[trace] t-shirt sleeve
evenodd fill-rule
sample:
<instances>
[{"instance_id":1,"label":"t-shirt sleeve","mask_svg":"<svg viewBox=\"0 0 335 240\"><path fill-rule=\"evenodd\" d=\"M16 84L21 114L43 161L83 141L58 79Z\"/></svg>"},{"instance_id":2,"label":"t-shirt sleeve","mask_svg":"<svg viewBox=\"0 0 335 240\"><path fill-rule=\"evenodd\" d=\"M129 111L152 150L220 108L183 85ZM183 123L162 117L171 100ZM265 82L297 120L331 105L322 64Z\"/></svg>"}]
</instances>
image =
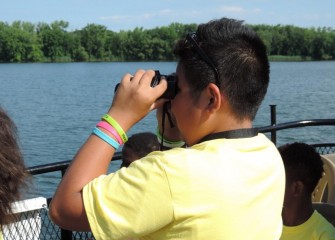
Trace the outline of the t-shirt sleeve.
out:
<instances>
[{"instance_id":1,"label":"t-shirt sleeve","mask_svg":"<svg viewBox=\"0 0 335 240\"><path fill-rule=\"evenodd\" d=\"M170 189L164 169L161 163L153 156L148 156L143 159L133 162L129 168L123 168L116 172L109 175L103 175L93 180L84 187L83 192L84 205L91 229L96 239L124 238L125 237L139 237L155 231L162 228L168 224L173 220L173 208Z\"/></svg>"}]
</instances>

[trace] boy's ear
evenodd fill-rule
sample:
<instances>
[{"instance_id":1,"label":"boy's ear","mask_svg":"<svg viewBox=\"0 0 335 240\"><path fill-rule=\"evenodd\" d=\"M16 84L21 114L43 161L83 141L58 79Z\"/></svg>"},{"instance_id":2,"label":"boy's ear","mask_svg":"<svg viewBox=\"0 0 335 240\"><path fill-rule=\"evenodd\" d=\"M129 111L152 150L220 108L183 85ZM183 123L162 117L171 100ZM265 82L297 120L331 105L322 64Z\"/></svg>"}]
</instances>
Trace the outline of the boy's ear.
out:
<instances>
[{"instance_id":1,"label":"boy's ear","mask_svg":"<svg viewBox=\"0 0 335 240\"><path fill-rule=\"evenodd\" d=\"M207 104L206 109L210 111L216 111L220 109L221 105L222 96L220 91L216 84L211 83L207 86L206 90Z\"/></svg>"},{"instance_id":2,"label":"boy's ear","mask_svg":"<svg viewBox=\"0 0 335 240\"><path fill-rule=\"evenodd\" d=\"M303 194L304 194L304 185L302 181L294 181L293 184L293 195L295 196L299 196Z\"/></svg>"}]
</instances>

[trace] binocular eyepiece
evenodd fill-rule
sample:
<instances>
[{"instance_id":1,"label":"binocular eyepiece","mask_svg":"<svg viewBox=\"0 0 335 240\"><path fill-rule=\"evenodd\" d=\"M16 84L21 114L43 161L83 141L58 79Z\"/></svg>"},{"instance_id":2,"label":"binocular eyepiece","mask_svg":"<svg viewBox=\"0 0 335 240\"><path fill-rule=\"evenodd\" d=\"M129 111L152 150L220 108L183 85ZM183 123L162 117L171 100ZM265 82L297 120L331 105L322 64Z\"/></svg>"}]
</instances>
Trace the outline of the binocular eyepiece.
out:
<instances>
[{"instance_id":1,"label":"binocular eyepiece","mask_svg":"<svg viewBox=\"0 0 335 240\"><path fill-rule=\"evenodd\" d=\"M150 86L154 88L156 86L160 83L161 79L164 78L166 79L168 85L166 91L158 98L170 99L170 100L174 98L175 97L177 93L177 89L176 76L175 74L165 75L160 74L160 73L157 69L155 72L155 75L152 80ZM115 92L116 92L119 85L119 82L115 87Z\"/></svg>"}]
</instances>

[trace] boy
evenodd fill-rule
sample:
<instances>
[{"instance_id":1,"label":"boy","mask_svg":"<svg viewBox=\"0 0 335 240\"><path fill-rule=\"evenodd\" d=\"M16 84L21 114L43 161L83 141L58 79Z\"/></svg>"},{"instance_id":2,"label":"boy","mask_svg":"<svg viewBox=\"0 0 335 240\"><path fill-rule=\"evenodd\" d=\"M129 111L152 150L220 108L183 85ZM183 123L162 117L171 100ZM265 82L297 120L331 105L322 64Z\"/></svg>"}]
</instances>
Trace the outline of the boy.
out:
<instances>
[{"instance_id":1,"label":"boy","mask_svg":"<svg viewBox=\"0 0 335 240\"><path fill-rule=\"evenodd\" d=\"M323 173L323 163L320 156L315 150L315 149L307 144L298 142L278 147L284 163L286 174L286 186L283 211L282 212L284 226L281 240L331 240L335 239L335 229L323 216L313 209L311 195Z\"/></svg>"},{"instance_id":2,"label":"boy","mask_svg":"<svg viewBox=\"0 0 335 240\"><path fill-rule=\"evenodd\" d=\"M278 240L282 230L281 212L284 194L285 176L283 164L277 149L271 141L252 127L252 122L266 93L269 81L269 65L265 46L258 36L240 21L223 18L198 26L197 32L188 34L176 44L175 53L179 59L176 72L177 92L171 103L171 110L181 137L188 147L152 153L115 173L105 176L110 160L118 146L115 142L122 137L126 140L125 132L152 110L160 107L168 100L159 98L167 88L167 82L163 79L153 89L150 85L155 73L153 70L138 70L134 75L126 74L121 81L108 114L104 119L117 129L119 134L95 131L79 151L59 186L50 208L51 217L61 227L76 230L92 230L96 239L121 239L135 237L142 239L258 239Z\"/></svg>"}]
</instances>

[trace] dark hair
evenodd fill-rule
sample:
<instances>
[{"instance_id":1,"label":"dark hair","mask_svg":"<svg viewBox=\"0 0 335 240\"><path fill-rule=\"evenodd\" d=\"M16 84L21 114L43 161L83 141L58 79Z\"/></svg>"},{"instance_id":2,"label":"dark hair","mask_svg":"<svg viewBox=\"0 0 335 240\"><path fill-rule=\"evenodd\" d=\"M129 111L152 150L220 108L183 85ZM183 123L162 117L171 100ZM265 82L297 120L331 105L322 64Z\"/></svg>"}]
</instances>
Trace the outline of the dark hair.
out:
<instances>
[{"instance_id":1,"label":"dark hair","mask_svg":"<svg viewBox=\"0 0 335 240\"><path fill-rule=\"evenodd\" d=\"M150 153L150 152L160 150L160 145L159 143L156 135L150 132L140 132L142 133L137 133L132 135L124 145L123 150L122 148L122 153L126 152L124 151L130 149L134 155L135 155L139 158L138 159L143 157ZM129 166L130 162L126 161L123 160L121 167L125 166L125 167Z\"/></svg>"},{"instance_id":2,"label":"dark hair","mask_svg":"<svg viewBox=\"0 0 335 240\"><path fill-rule=\"evenodd\" d=\"M253 120L262 101L266 93L269 81L269 64L265 45L255 32L248 27L243 25L243 21L231 19L223 18L218 20L214 20L207 23L199 25L196 32L197 37L197 41L201 48L208 56L218 70L220 86L221 91L226 95L235 115L239 119L243 119L247 118ZM204 61L192 45L185 38L178 41L175 47L174 52L179 59L179 63L185 71L186 79L194 92L195 96L210 83L215 83L215 73L211 67Z\"/></svg>"},{"instance_id":3,"label":"dark hair","mask_svg":"<svg viewBox=\"0 0 335 240\"><path fill-rule=\"evenodd\" d=\"M322 176L323 170L323 162L320 156L313 147L307 144L295 142L296 143L287 144L282 146L278 148L284 163L287 179L288 182L297 181L301 181L306 188L308 196L313 192L319 180Z\"/></svg>"},{"instance_id":4,"label":"dark hair","mask_svg":"<svg viewBox=\"0 0 335 240\"><path fill-rule=\"evenodd\" d=\"M17 129L14 123L2 108L0 106L0 184L0 226L6 224L10 223L15 218L12 214L11 205L14 201L20 200L20 188L26 184L28 174L26 170L21 152L18 144L17 133Z\"/></svg>"}]
</instances>

